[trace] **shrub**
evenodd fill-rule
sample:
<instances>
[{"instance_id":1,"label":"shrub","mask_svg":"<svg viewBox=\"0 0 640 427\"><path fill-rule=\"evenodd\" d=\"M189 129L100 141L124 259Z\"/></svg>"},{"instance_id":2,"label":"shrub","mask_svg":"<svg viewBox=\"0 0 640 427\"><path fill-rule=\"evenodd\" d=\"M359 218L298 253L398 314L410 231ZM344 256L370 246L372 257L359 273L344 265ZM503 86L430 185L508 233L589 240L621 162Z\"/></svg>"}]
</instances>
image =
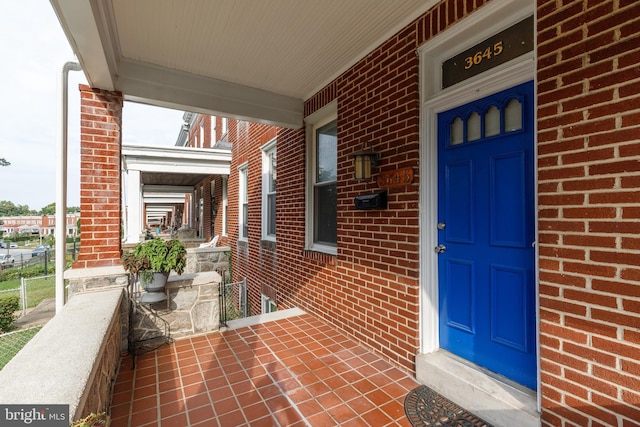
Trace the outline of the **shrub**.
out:
<instances>
[{"instance_id":1,"label":"shrub","mask_svg":"<svg viewBox=\"0 0 640 427\"><path fill-rule=\"evenodd\" d=\"M20 308L19 299L17 296L5 296L0 298L0 333L4 333L9 331L12 327L16 319L14 312L15 313Z\"/></svg>"}]
</instances>

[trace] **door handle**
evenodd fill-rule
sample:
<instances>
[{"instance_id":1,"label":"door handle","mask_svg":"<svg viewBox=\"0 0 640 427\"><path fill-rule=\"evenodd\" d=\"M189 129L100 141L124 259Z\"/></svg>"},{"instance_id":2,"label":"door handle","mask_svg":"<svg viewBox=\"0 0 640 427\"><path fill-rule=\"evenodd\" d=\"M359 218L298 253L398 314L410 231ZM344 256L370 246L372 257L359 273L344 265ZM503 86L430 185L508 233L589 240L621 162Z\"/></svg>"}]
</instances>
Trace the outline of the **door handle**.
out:
<instances>
[{"instance_id":1,"label":"door handle","mask_svg":"<svg viewBox=\"0 0 640 427\"><path fill-rule=\"evenodd\" d=\"M435 253L444 253L446 250L446 246L442 244L440 244L434 248Z\"/></svg>"}]
</instances>

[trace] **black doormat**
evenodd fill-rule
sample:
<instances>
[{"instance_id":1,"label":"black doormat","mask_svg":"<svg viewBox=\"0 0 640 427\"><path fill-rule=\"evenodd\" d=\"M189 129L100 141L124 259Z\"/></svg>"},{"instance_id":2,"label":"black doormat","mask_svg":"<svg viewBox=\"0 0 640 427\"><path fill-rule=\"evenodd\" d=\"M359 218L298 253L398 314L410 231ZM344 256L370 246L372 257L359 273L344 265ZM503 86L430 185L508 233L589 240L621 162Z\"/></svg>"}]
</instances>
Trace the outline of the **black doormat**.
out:
<instances>
[{"instance_id":1,"label":"black doormat","mask_svg":"<svg viewBox=\"0 0 640 427\"><path fill-rule=\"evenodd\" d=\"M421 385L409 392L405 399L405 412L413 427L425 427L429 426L440 427L492 427L490 424L453 403L427 386Z\"/></svg>"}]
</instances>

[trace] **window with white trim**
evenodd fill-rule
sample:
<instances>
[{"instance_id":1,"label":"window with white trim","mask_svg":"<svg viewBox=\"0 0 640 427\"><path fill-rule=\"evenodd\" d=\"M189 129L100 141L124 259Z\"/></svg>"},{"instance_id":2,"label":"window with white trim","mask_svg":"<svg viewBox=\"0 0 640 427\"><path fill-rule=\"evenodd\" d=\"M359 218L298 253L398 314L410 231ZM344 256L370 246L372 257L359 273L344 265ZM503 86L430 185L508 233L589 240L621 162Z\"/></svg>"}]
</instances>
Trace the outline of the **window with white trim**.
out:
<instances>
[{"instance_id":1,"label":"window with white trim","mask_svg":"<svg viewBox=\"0 0 640 427\"><path fill-rule=\"evenodd\" d=\"M263 179L262 186L262 239L275 241L276 237L276 183L277 177L276 168L277 164L276 153L276 138L262 146L262 175Z\"/></svg>"},{"instance_id":2,"label":"window with white trim","mask_svg":"<svg viewBox=\"0 0 640 427\"><path fill-rule=\"evenodd\" d=\"M227 237L228 233L228 177L224 176L222 179L222 210L223 208L222 215L222 235Z\"/></svg>"},{"instance_id":3,"label":"window with white trim","mask_svg":"<svg viewBox=\"0 0 640 427\"><path fill-rule=\"evenodd\" d=\"M261 298L262 314L272 313L273 312L277 311L277 306L274 300L264 294L261 294Z\"/></svg>"},{"instance_id":4,"label":"window with white trim","mask_svg":"<svg viewBox=\"0 0 640 427\"><path fill-rule=\"evenodd\" d=\"M248 164L246 163L238 167L239 173L239 216L238 220L239 236L239 240L248 240Z\"/></svg>"},{"instance_id":5,"label":"window with white trim","mask_svg":"<svg viewBox=\"0 0 640 427\"><path fill-rule=\"evenodd\" d=\"M228 118L224 117L222 119L222 127L221 131L222 135L221 134L221 139L224 139L224 137L228 132Z\"/></svg>"},{"instance_id":6,"label":"window with white trim","mask_svg":"<svg viewBox=\"0 0 640 427\"><path fill-rule=\"evenodd\" d=\"M307 147L308 151L307 178L307 220L306 229L307 248L331 254L337 254L337 109L335 101L308 117L307 118Z\"/></svg>"}]
</instances>

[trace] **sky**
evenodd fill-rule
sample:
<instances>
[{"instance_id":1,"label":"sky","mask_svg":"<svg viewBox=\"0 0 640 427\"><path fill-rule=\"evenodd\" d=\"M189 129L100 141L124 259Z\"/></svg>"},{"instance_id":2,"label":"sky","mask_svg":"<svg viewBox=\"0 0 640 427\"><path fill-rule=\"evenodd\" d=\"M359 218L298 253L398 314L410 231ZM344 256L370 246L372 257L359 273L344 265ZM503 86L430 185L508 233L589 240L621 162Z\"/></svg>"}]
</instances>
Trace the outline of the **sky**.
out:
<instances>
[{"instance_id":1,"label":"sky","mask_svg":"<svg viewBox=\"0 0 640 427\"><path fill-rule=\"evenodd\" d=\"M56 201L56 142L59 130L58 109L58 83L64 63L77 60L64 34L51 5L48 0L0 0L0 82L2 86L0 98L0 157L10 162L10 166L0 167L0 201L9 201L17 205L26 205L33 210L38 210ZM123 144L132 145L173 146L178 136L184 112L139 104L124 101L123 114ZM70 71L69 75L68 148L68 159L67 206L79 206L79 118L80 114L78 84L87 84L82 72Z\"/></svg>"}]
</instances>

